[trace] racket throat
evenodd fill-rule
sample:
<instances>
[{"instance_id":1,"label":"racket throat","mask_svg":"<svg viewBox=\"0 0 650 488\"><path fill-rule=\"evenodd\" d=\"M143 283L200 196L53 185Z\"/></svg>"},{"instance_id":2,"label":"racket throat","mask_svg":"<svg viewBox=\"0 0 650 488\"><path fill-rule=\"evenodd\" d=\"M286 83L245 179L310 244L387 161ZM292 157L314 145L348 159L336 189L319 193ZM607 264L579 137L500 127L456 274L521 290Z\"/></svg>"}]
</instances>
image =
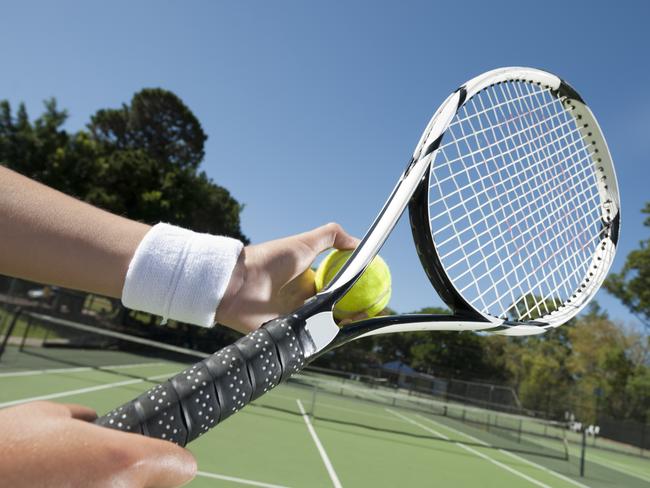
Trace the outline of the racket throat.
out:
<instances>
[{"instance_id":1,"label":"racket throat","mask_svg":"<svg viewBox=\"0 0 650 488\"><path fill-rule=\"evenodd\" d=\"M305 331L310 336L315 348L314 354L322 350L332 342L339 332L339 326L335 323L332 311L324 311L308 318L305 322Z\"/></svg>"}]
</instances>

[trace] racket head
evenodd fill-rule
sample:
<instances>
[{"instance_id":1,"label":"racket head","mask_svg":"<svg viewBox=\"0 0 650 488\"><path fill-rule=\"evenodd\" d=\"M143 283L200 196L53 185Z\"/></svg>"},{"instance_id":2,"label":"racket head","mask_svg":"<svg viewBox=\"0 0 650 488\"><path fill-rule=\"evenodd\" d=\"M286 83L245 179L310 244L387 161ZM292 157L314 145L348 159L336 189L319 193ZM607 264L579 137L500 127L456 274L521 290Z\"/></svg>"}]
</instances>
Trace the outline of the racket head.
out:
<instances>
[{"instance_id":1,"label":"racket head","mask_svg":"<svg viewBox=\"0 0 650 488\"><path fill-rule=\"evenodd\" d=\"M418 254L427 275L441 297L456 314L473 321L486 320L503 325L495 329L507 334L530 334L561 325L576 315L594 295L604 280L613 260L618 239L620 219L620 202L613 162L603 134L589 107L572 87L554 75L537 69L516 67L493 70L469 81L448 98L429 123L414 152L413 161L429 158L429 168L409 204L412 231ZM448 114L454 104L454 116L445 118L442 128L439 114Z\"/></svg>"}]
</instances>

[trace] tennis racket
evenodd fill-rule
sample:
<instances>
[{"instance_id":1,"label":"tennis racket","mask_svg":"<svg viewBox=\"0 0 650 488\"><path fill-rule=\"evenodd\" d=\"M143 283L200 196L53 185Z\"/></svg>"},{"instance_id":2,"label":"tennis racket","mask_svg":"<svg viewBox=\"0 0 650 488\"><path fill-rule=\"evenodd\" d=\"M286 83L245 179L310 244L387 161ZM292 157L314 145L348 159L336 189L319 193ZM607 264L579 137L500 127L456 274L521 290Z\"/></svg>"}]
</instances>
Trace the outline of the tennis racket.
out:
<instances>
[{"instance_id":1,"label":"tennis racket","mask_svg":"<svg viewBox=\"0 0 650 488\"><path fill-rule=\"evenodd\" d=\"M620 205L614 168L605 139L590 109L572 87L553 74L535 69L518 67L493 70L474 78L452 93L432 116L394 190L354 253L326 288L290 314L278 318L95 421L100 425L163 439L185 445L291 376L323 353L352 340L376 334L423 330L486 331L509 335L540 334L573 318L596 293L613 261L619 233ZM400 315L369 318L339 329L333 318L332 307L357 280L388 237L407 205L416 248L425 272L442 299L454 312L449 315Z\"/></svg>"}]
</instances>

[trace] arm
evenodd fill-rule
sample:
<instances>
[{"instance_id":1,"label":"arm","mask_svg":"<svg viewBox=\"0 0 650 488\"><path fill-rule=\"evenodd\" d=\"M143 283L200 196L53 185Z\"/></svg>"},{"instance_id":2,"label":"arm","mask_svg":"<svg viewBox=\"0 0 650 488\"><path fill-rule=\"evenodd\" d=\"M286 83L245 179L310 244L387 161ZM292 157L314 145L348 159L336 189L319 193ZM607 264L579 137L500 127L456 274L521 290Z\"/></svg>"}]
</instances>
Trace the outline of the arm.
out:
<instances>
[{"instance_id":1,"label":"arm","mask_svg":"<svg viewBox=\"0 0 650 488\"><path fill-rule=\"evenodd\" d=\"M109 213L73 198L0 166L0 273L34 281L67 287L117 298L121 297L129 264L145 235L151 230L150 226ZM304 233L247 247L241 252L216 313L216 321L242 332L250 332L265 322L295 308L315 293L311 264L319 254L329 248L352 249L359 241L347 234L338 224L330 223ZM203 288L197 283L197 293L207 293Z\"/></svg>"},{"instance_id":2,"label":"arm","mask_svg":"<svg viewBox=\"0 0 650 488\"><path fill-rule=\"evenodd\" d=\"M129 263L139 243L151 227L114 215L82 202L0 166L0 273L39 282L58 285L117 298L121 296L124 280Z\"/></svg>"}]
</instances>

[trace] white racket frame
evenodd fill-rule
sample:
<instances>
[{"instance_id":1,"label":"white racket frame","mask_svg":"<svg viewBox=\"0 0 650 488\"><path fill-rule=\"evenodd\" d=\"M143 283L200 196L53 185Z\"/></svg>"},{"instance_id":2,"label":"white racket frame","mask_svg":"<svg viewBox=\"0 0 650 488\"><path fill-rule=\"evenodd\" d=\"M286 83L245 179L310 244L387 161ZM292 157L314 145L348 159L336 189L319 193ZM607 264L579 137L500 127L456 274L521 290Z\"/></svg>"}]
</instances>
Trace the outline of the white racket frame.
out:
<instances>
[{"instance_id":1,"label":"white racket frame","mask_svg":"<svg viewBox=\"0 0 650 488\"><path fill-rule=\"evenodd\" d=\"M523 67L506 67L490 71L473 78L446 99L431 118L414 151L412 160L356 251L327 287L316 298L323 298L349 288L359 277L382 246L399 219L421 181L427 174L443 135L460 107L483 89L502 82L513 81L528 81L561 93L563 87L568 89L566 99L573 107L570 112L576 119L580 118L579 128L586 138L586 129L582 128L585 123L589 125L590 138L598 149L601 160L598 165L608 184L601 184L603 180L599 180L599 192L604 218L607 209L619 219L620 201L614 168L608 147L597 122L591 111L575 92L557 76L542 70ZM368 332L356 334L355 338L378 334L412 331L437 330L474 331L485 330L504 335L530 335L543 333L566 322L580 312L598 290L610 267L614 257L618 232L618 227L614 240L606 236L593 259L600 264L589 269L597 269L596 275L577 291L570 303L532 323L511 322L485 314L475 309L478 320L465 320L457 316L450 316L448 321L438 316L414 315L376 318L365 321L359 326L368 328ZM329 343L339 333L330 311L322 312L307 320L307 328L317 344ZM454 289L461 296L461 291Z\"/></svg>"}]
</instances>

